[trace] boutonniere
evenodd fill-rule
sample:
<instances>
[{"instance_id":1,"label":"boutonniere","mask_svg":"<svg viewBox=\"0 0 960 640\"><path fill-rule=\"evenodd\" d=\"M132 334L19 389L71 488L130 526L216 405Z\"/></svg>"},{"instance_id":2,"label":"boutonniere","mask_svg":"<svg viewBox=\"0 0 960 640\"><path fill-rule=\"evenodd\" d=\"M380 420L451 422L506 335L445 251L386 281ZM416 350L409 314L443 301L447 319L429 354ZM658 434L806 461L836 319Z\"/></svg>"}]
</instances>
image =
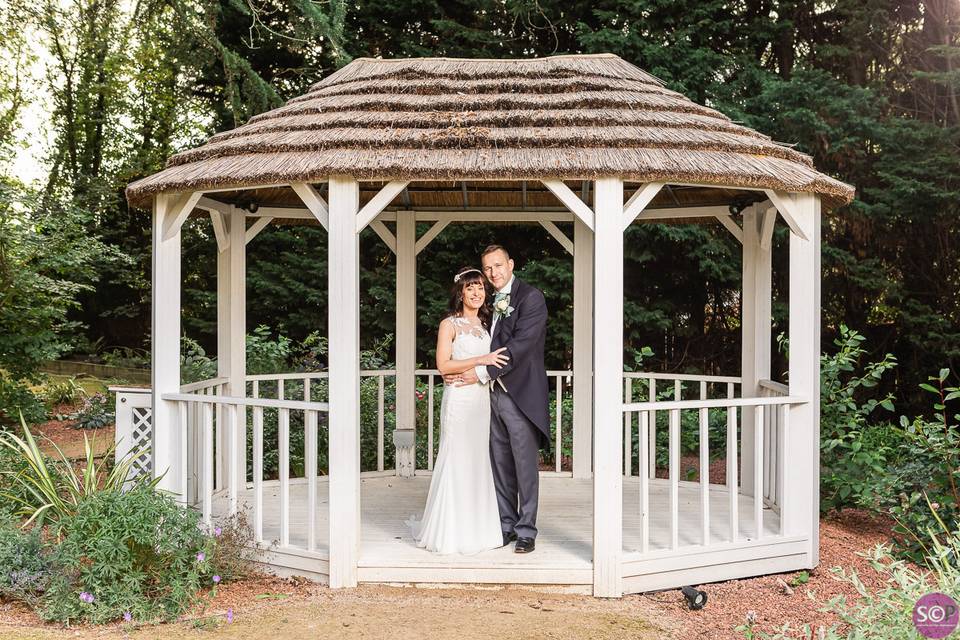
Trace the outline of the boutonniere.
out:
<instances>
[{"instance_id":1,"label":"boutonniere","mask_svg":"<svg viewBox=\"0 0 960 640\"><path fill-rule=\"evenodd\" d=\"M505 318L510 316L514 309L510 304L510 294L506 294L502 296L498 295L493 306L495 312L499 318Z\"/></svg>"}]
</instances>

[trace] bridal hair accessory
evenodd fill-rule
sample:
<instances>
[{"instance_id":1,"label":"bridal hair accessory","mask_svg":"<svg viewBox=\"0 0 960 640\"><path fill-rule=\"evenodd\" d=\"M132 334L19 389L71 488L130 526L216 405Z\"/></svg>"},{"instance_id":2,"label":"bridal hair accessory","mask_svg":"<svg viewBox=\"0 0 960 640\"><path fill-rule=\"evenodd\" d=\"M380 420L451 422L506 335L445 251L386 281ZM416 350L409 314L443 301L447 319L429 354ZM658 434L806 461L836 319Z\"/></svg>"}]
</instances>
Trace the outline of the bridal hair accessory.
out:
<instances>
[{"instance_id":1,"label":"bridal hair accessory","mask_svg":"<svg viewBox=\"0 0 960 640\"><path fill-rule=\"evenodd\" d=\"M453 282L458 283L463 276L469 273L475 272L479 274L483 274L480 270L475 268L468 268L455 275Z\"/></svg>"}]
</instances>

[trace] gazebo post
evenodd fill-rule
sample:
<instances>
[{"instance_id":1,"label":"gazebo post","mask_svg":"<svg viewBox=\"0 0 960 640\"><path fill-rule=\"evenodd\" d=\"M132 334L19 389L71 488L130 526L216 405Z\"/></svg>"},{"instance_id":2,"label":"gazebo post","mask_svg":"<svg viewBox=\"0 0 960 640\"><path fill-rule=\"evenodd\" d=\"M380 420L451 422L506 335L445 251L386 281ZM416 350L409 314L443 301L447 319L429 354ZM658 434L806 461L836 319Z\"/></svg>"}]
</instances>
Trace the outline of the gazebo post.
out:
<instances>
[{"instance_id":1,"label":"gazebo post","mask_svg":"<svg viewBox=\"0 0 960 640\"><path fill-rule=\"evenodd\" d=\"M397 214L396 229L396 338L395 342L396 364L396 403L396 429L392 438L396 449L396 473L402 477L413 477L415 472L415 448L416 402L415 393L416 345L416 223L413 212L401 212Z\"/></svg>"},{"instance_id":2,"label":"gazebo post","mask_svg":"<svg viewBox=\"0 0 960 640\"><path fill-rule=\"evenodd\" d=\"M771 282L772 250L771 243L763 241L765 229L774 222L775 212L766 213L760 205L754 204L743 211L741 338L742 363L741 370L741 397L754 397L760 394L759 380L770 378L771 339ZM741 431L741 494L754 496L754 407L744 407L742 412ZM756 493L762 493L762 487Z\"/></svg>"},{"instance_id":3,"label":"gazebo post","mask_svg":"<svg viewBox=\"0 0 960 640\"><path fill-rule=\"evenodd\" d=\"M593 485L594 516L593 525L593 593L599 597L620 597L622 593L621 563L622 553L622 519L623 451L622 447L623 307L623 184L620 178L601 178L595 184L594 231L595 246L604 248L594 252L593 339L594 348L593 403L594 444Z\"/></svg>"},{"instance_id":4,"label":"gazebo post","mask_svg":"<svg viewBox=\"0 0 960 640\"><path fill-rule=\"evenodd\" d=\"M226 395L234 397L246 397L246 356L245 349L246 327L246 214L242 208L230 206L226 219L229 241L227 248L218 254L217 268L218 272L217 300L218 306L218 376L227 378ZM227 460L222 452L216 469L225 469L226 475L221 475L219 486L241 488L245 477L246 431L246 415L244 406L239 406L229 413L234 422L225 429L218 429L218 434L222 434L220 451L226 452Z\"/></svg>"},{"instance_id":5,"label":"gazebo post","mask_svg":"<svg viewBox=\"0 0 960 640\"><path fill-rule=\"evenodd\" d=\"M573 291L574 302L573 315L573 459L572 472L574 478L588 478L592 476L593 400L593 386L592 382L593 366L593 270L594 233L579 218L574 217Z\"/></svg>"},{"instance_id":6,"label":"gazebo post","mask_svg":"<svg viewBox=\"0 0 960 640\"><path fill-rule=\"evenodd\" d=\"M791 406L788 411L788 422L784 429L784 450L790 452L791 463L784 467L784 491L782 513L785 535L809 535L809 569L819 564L819 441L820 389L819 385L821 272L821 210L819 197L802 192L794 197L796 216L795 221L808 239L804 239L794 232L790 234L789 277L789 395L805 397L808 402Z\"/></svg>"},{"instance_id":7,"label":"gazebo post","mask_svg":"<svg viewBox=\"0 0 960 640\"><path fill-rule=\"evenodd\" d=\"M162 394L180 392L180 340L181 236L178 228L171 235L167 230L174 221L173 196L160 193L153 198L152 243L152 292L151 387L153 476L161 478L158 488L176 493L185 492L186 487L180 487L181 469L180 426L175 403L161 399Z\"/></svg>"},{"instance_id":8,"label":"gazebo post","mask_svg":"<svg viewBox=\"0 0 960 640\"><path fill-rule=\"evenodd\" d=\"M357 231L357 215L359 211L359 185L352 177L332 176L329 181L328 313L329 344L329 583L331 588L356 586L360 527L360 386L359 349L359 235Z\"/></svg>"}]
</instances>

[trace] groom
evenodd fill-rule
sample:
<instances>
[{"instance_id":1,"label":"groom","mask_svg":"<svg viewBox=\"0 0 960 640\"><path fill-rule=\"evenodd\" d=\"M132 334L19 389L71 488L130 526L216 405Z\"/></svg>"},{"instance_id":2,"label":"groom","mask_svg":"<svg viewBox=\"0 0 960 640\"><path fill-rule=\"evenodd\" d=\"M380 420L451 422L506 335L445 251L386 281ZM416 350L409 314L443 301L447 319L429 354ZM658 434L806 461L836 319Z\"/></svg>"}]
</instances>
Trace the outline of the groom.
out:
<instances>
[{"instance_id":1,"label":"groom","mask_svg":"<svg viewBox=\"0 0 960 640\"><path fill-rule=\"evenodd\" d=\"M491 382L490 452L504 544L516 540L515 553L527 553L535 550L536 525L539 491L539 448L550 448L548 383L544 362L547 310L543 292L513 276L514 262L501 245L491 245L486 248L481 257L483 272L495 290L491 351L504 347L510 359L504 367L480 366L461 375L463 384Z\"/></svg>"}]
</instances>

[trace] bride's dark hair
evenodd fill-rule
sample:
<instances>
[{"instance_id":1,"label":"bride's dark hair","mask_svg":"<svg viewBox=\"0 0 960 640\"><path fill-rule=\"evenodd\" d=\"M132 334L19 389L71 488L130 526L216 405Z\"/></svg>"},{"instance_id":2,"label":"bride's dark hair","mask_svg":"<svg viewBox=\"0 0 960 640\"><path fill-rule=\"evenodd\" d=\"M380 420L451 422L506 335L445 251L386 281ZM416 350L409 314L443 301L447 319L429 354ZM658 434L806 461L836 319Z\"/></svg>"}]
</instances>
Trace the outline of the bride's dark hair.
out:
<instances>
[{"instance_id":1,"label":"bride's dark hair","mask_svg":"<svg viewBox=\"0 0 960 640\"><path fill-rule=\"evenodd\" d=\"M480 270L465 265L456 273L460 274L459 280L452 285L448 309L448 316L461 316L463 312L463 292L466 287L475 283L480 283L484 288L485 293L483 305L478 310L478 316L484 328L490 329L492 317L492 308L489 301L491 290L489 285Z\"/></svg>"}]
</instances>

